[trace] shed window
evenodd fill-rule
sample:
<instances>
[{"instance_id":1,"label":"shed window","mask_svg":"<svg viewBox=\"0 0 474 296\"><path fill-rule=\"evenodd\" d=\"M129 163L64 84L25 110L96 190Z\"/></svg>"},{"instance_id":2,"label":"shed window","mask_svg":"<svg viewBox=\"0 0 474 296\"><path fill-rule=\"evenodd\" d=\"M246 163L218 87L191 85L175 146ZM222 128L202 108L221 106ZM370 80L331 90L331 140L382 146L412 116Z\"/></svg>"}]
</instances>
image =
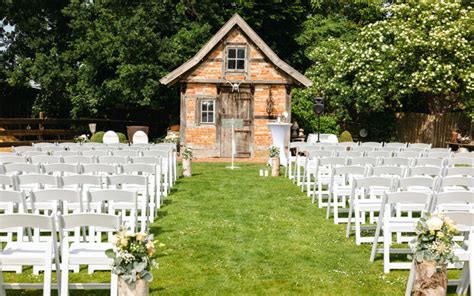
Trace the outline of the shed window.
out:
<instances>
[{"instance_id":1,"label":"shed window","mask_svg":"<svg viewBox=\"0 0 474 296\"><path fill-rule=\"evenodd\" d=\"M246 54L246 49L244 48L228 48L227 57L227 70L245 70Z\"/></svg>"},{"instance_id":2,"label":"shed window","mask_svg":"<svg viewBox=\"0 0 474 296\"><path fill-rule=\"evenodd\" d=\"M201 115L201 119L200 122L203 123L214 123L215 121L215 101L213 100L202 100L200 106Z\"/></svg>"}]
</instances>

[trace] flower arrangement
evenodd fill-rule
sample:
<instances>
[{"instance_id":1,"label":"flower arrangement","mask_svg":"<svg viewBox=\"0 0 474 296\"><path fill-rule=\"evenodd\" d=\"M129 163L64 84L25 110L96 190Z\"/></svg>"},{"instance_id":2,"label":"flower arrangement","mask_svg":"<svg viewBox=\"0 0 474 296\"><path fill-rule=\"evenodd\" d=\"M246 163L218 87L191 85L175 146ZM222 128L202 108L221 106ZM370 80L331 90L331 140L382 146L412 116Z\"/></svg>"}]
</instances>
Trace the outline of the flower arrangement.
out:
<instances>
[{"instance_id":1,"label":"flower arrangement","mask_svg":"<svg viewBox=\"0 0 474 296\"><path fill-rule=\"evenodd\" d=\"M179 136L175 133L170 133L164 138L164 142L167 143L178 143L179 139Z\"/></svg>"},{"instance_id":2,"label":"flower arrangement","mask_svg":"<svg viewBox=\"0 0 474 296\"><path fill-rule=\"evenodd\" d=\"M79 136L74 138L74 142L79 143L84 143L89 142L89 138L88 135L84 134L83 134Z\"/></svg>"},{"instance_id":3,"label":"flower arrangement","mask_svg":"<svg viewBox=\"0 0 474 296\"><path fill-rule=\"evenodd\" d=\"M280 151L279 147L275 146L270 146L268 150L269 150L269 157L272 158L279 157Z\"/></svg>"},{"instance_id":4,"label":"flower arrangement","mask_svg":"<svg viewBox=\"0 0 474 296\"><path fill-rule=\"evenodd\" d=\"M157 264L152 258L155 253L155 244L151 236L144 233L137 233L129 231L125 228L121 228L114 236L114 244L115 248L107 250L106 253L108 257L113 259L112 272L118 275L120 275L127 284L131 284L135 282L139 279L142 279L148 282L152 281L153 277L149 270L157 265Z\"/></svg>"},{"instance_id":5,"label":"flower arrangement","mask_svg":"<svg viewBox=\"0 0 474 296\"><path fill-rule=\"evenodd\" d=\"M414 255L408 257L419 263L424 262L435 262L437 266L445 265L449 263L452 263L458 260L454 255L453 250L454 243L453 236L459 232L454 222L449 217L445 217L441 215L428 215L430 216L420 218L416 227L417 238L411 242L411 247Z\"/></svg>"},{"instance_id":6,"label":"flower arrangement","mask_svg":"<svg viewBox=\"0 0 474 296\"><path fill-rule=\"evenodd\" d=\"M181 154L183 159L192 159L193 155L192 148L188 146L184 146L183 152Z\"/></svg>"}]
</instances>

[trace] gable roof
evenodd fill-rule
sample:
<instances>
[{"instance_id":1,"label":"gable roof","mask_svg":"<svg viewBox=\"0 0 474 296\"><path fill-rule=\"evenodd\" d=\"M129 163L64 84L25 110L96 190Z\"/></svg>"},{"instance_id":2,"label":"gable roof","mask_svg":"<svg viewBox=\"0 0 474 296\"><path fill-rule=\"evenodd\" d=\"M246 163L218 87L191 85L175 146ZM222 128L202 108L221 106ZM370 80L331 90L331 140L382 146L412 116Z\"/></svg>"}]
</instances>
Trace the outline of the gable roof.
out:
<instances>
[{"instance_id":1,"label":"gable roof","mask_svg":"<svg viewBox=\"0 0 474 296\"><path fill-rule=\"evenodd\" d=\"M245 21L240 15L234 14L232 18L201 48L195 56L165 76L160 79L160 83L167 85L171 85L177 82L178 79L184 74L200 63L229 32L236 26L238 26L275 66L279 68L296 81L306 87L312 86L312 81L300 73L278 57L274 52L257 34Z\"/></svg>"}]
</instances>

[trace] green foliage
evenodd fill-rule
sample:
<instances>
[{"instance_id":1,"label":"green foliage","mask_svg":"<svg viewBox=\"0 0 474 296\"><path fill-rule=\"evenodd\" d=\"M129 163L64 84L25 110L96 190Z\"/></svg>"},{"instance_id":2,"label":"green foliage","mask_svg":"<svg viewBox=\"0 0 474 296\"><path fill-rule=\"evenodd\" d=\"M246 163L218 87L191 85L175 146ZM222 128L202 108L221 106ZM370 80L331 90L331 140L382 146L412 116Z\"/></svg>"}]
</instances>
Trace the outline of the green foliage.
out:
<instances>
[{"instance_id":1,"label":"green foliage","mask_svg":"<svg viewBox=\"0 0 474 296\"><path fill-rule=\"evenodd\" d=\"M105 133L104 131L101 131L97 132L91 136L90 141L93 142L99 143L103 143L103 138Z\"/></svg>"},{"instance_id":2,"label":"green foliage","mask_svg":"<svg viewBox=\"0 0 474 296\"><path fill-rule=\"evenodd\" d=\"M126 135L122 133L118 132L117 131L117 135L119 139L120 144L121 143L128 143L128 141Z\"/></svg>"},{"instance_id":3,"label":"green foliage","mask_svg":"<svg viewBox=\"0 0 474 296\"><path fill-rule=\"evenodd\" d=\"M278 157L280 153L280 151L279 147L275 146L271 146L271 148L270 146L268 150L269 152L269 157L271 158Z\"/></svg>"},{"instance_id":4,"label":"green foliage","mask_svg":"<svg viewBox=\"0 0 474 296\"><path fill-rule=\"evenodd\" d=\"M353 142L353 140L352 136L350 132L346 130L347 131L343 131L339 137L339 142Z\"/></svg>"},{"instance_id":5,"label":"green foliage","mask_svg":"<svg viewBox=\"0 0 474 296\"><path fill-rule=\"evenodd\" d=\"M472 76L473 53L472 34L469 23L470 8L464 8L457 2L424 1L390 5L381 10L385 17L378 21L368 24L353 32L355 37L351 38L334 36L315 46L309 54L313 64L306 74L314 81L313 92L324 91L329 110L335 110L339 120L354 120L362 118L370 119L372 112L383 112L388 113L396 111L443 112L459 109L465 109L472 115L472 100L474 88L474 80Z\"/></svg>"}]
</instances>

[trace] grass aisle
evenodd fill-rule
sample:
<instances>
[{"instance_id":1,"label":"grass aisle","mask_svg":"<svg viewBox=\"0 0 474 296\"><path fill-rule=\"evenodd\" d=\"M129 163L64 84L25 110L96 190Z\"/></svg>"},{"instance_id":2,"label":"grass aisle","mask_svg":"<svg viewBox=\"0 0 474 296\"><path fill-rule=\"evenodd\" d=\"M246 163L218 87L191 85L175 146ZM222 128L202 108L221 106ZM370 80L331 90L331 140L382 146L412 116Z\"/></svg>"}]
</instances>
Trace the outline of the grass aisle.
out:
<instances>
[{"instance_id":1,"label":"grass aisle","mask_svg":"<svg viewBox=\"0 0 474 296\"><path fill-rule=\"evenodd\" d=\"M325 218L325 210L311 206L310 200L285 178L258 178L258 171L263 165L251 164L238 164L243 168L233 171L225 169L225 164L208 164L194 163L194 177L179 180L175 191L168 200L168 204L161 209L161 217L151 230L164 246L159 248L160 269L154 272L155 280L151 286L153 294L175 295L180 294L261 294L344 295L401 295L404 291L407 272L393 272L388 275L383 275L383 263L380 259L372 265L369 261L370 245L356 246L353 239L345 239L345 225L335 225Z\"/></svg>"}]
</instances>

